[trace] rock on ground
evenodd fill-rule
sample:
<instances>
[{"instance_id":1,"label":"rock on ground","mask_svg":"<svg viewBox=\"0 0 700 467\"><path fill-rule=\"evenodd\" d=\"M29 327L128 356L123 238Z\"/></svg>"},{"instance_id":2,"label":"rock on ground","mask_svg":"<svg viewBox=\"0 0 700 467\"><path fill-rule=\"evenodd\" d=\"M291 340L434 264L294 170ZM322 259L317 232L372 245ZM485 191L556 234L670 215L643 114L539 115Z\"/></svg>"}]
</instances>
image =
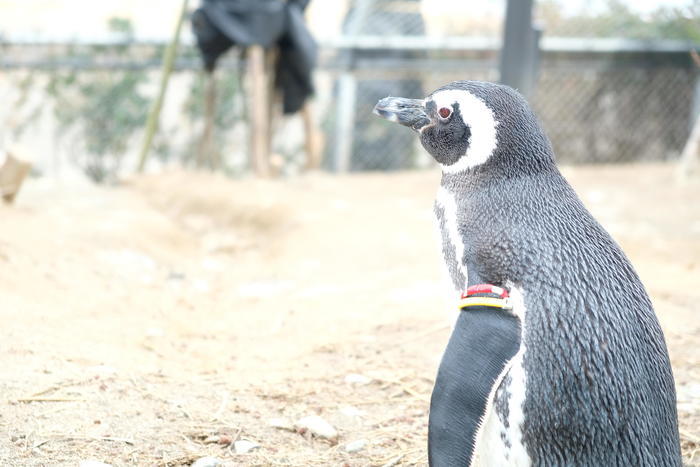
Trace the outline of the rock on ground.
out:
<instances>
[{"instance_id":1,"label":"rock on ground","mask_svg":"<svg viewBox=\"0 0 700 467\"><path fill-rule=\"evenodd\" d=\"M333 426L318 415L311 415L298 420L296 424L297 429L307 430L316 436L330 440L336 440L338 436L338 432Z\"/></svg>"}]
</instances>

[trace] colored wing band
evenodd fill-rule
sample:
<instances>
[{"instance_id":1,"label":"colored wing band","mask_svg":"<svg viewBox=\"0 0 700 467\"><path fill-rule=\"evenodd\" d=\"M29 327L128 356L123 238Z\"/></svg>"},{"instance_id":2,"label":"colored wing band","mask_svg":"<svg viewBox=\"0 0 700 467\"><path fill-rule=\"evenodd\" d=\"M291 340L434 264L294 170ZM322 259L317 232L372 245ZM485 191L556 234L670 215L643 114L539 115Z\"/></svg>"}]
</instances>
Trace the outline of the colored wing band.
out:
<instances>
[{"instance_id":1,"label":"colored wing band","mask_svg":"<svg viewBox=\"0 0 700 467\"><path fill-rule=\"evenodd\" d=\"M459 309L462 310L471 307L483 306L501 309L511 309L512 307L508 299L504 298L480 297L468 297L460 300Z\"/></svg>"},{"instance_id":2,"label":"colored wing band","mask_svg":"<svg viewBox=\"0 0 700 467\"><path fill-rule=\"evenodd\" d=\"M495 295L499 298L506 298L509 296L507 290L501 287L496 286L489 284L478 284L469 287L463 294L461 298L466 298L473 295L480 294L490 294Z\"/></svg>"}]
</instances>

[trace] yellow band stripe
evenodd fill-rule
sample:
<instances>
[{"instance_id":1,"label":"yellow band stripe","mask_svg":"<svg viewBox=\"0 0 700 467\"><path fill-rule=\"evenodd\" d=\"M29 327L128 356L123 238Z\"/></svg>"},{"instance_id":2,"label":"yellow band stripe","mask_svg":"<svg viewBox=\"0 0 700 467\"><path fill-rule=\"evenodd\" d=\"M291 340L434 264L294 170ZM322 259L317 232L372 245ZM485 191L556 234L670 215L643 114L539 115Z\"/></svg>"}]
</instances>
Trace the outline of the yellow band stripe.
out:
<instances>
[{"instance_id":1,"label":"yellow band stripe","mask_svg":"<svg viewBox=\"0 0 700 467\"><path fill-rule=\"evenodd\" d=\"M500 298L482 297L470 297L461 300L459 304L460 309L473 306L484 306L500 308L508 308L509 306L508 302L504 299Z\"/></svg>"}]
</instances>

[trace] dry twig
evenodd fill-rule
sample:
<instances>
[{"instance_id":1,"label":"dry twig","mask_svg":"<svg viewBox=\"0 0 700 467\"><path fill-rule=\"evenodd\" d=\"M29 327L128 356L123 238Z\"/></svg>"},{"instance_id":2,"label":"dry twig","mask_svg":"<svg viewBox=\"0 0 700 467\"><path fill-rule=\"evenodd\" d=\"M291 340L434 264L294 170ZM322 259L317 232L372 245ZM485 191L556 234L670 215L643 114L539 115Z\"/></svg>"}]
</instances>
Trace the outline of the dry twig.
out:
<instances>
[{"instance_id":1,"label":"dry twig","mask_svg":"<svg viewBox=\"0 0 700 467\"><path fill-rule=\"evenodd\" d=\"M700 437L683 429L679 429L679 432L681 436L687 440L697 444L700 444Z\"/></svg>"},{"instance_id":2,"label":"dry twig","mask_svg":"<svg viewBox=\"0 0 700 467\"><path fill-rule=\"evenodd\" d=\"M86 399L78 398L70 398L48 397L33 397L28 397L15 399L16 402L26 403L27 402L78 402L83 401Z\"/></svg>"},{"instance_id":3,"label":"dry twig","mask_svg":"<svg viewBox=\"0 0 700 467\"><path fill-rule=\"evenodd\" d=\"M386 463L381 466L383 467L392 467L398 464L402 460L405 455L406 454L402 454L394 458Z\"/></svg>"}]
</instances>

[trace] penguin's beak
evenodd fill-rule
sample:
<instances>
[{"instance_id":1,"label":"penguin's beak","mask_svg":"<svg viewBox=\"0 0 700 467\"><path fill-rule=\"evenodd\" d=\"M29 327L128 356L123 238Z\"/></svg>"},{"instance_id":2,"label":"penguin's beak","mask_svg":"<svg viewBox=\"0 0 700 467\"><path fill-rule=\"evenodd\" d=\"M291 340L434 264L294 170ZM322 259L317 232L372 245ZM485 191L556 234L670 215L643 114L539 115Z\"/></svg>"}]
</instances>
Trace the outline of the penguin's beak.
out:
<instances>
[{"instance_id":1,"label":"penguin's beak","mask_svg":"<svg viewBox=\"0 0 700 467\"><path fill-rule=\"evenodd\" d=\"M403 98L399 97L387 97L380 100L374 108L373 113L388 120L411 128L416 131L419 131L431 122L425 110L424 100Z\"/></svg>"}]
</instances>

